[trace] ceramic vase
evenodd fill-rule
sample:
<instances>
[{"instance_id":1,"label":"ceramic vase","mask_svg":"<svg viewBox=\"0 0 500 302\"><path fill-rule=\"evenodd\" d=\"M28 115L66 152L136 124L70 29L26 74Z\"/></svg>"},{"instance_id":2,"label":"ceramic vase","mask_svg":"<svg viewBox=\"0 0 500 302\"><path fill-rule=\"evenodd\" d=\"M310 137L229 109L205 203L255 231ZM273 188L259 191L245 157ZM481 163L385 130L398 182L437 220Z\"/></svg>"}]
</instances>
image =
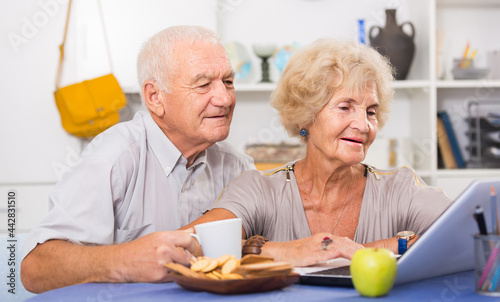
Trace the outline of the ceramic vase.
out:
<instances>
[{"instance_id":1,"label":"ceramic vase","mask_svg":"<svg viewBox=\"0 0 500 302\"><path fill-rule=\"evenodd\" d=\"M410 22L405 22L400 25L398 25L396 18L396 9L388 9L386 12L386 22L385 27L376 26L370 27L369 35L371 46L375 48L380 53L388 58L395 69L396 74L395 75L396 80L402 80L406 79L409 70L413 59L415 50L414 37L415 32L413 24ZM402 28L407 24L411 29L411 34L407 34Z\"/></svg>"}]
</instances>

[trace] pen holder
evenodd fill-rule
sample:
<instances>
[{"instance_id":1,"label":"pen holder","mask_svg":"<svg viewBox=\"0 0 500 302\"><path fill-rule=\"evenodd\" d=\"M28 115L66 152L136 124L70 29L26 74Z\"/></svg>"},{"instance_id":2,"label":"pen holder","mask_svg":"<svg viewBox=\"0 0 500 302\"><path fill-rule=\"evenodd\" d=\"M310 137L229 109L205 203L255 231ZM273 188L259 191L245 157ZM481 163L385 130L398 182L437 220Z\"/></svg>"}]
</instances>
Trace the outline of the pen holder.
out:
<instances>
[{"instance_id":1,"label":"pen holder","mask_svg":"<svg viewBox=\"0 0 500 302\"><path fill-rule=\"evenodd\" d=\"M475 269L475 286L476 292L482 295L495 296L500 296L500 236L496 235L482 235L476 234L474 237L474 247Z\"/></svg>"},{"instance_id":2,"label":"pen holder","mask_svg":"<svg viewBox=\"0 0 500 302\"><path fill-rule=\"evenodd\" d=\"M454 68L457 69L474 69L474 62L472 59L468 58L466 59L454 59Z\"/></svg>"},{"instance_id":3,"label":"pen holder","mask_svg":"<svg viewBox=\"0 0 500 302\"><path fill-rule=\"evenodd\" d=\"M474 66L474 60L470 59L455 59L453 67L452 72L454 79L481 79L487 76L489 72L489 69L479 69Z\"/></svg>"}]
</instances>

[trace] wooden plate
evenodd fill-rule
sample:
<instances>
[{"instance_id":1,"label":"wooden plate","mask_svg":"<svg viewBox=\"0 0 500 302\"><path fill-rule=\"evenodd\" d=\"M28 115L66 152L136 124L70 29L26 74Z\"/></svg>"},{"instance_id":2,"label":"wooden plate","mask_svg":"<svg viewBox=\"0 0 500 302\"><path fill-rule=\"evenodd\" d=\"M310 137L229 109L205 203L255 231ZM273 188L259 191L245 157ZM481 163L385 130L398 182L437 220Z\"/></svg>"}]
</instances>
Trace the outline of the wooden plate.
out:
<instances>
[{"instance_id":1,"label":"wooden plate","mask_svg":"<svg viewBox=\"0 0 500 302\"><path fill-rule=\"evenodd\" d=\"M175 273L170 273L174 282L185 289L193 291L203 291L220 294L236 294L253 293L269 291L286 287L297 282L300 276L299 274L293 273L285 275L272 276L253 278L226 280L218 280L188 277Z\"/></svg>"}]
</instances>

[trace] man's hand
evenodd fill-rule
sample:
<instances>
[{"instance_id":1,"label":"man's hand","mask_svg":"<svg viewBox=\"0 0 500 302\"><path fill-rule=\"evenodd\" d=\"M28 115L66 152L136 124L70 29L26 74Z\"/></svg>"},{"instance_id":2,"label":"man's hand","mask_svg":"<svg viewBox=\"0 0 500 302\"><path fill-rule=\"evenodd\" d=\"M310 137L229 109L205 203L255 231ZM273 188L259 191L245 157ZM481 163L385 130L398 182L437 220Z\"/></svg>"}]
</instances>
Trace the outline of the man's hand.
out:
<instances>
[{"instance_id":1,"label":"man's hand","mask_svg":"<svg viewBox=\"0 0 500 302\"><path fill-rule=\"evenodd\" d=\"M164 232L156 232L137 239L133 241L120 245L120 250L119 257L121 257L121 264L117 267L116 282L161 282L170 281L164 265L171 262L175 262L188 265L192 255L196 247L194 239L188 234L194 230L190 229L184 231Z\"/></svg>"},{"instance_id":2,"label":"man's hand","mask_svg":"<svg viewBox=\"0 0 500 302\"><path fill-rule=\"evenodd\" d=\"M184 264L188 264L191 256L190 252L195 251L195 240L188 234L193 230L173 231L156 232L126 243L106 246L87 246L75 244L62 240L51 240L39 245L28 254L22 262L21 275L22 281L26 289L34 293L38 293L57 288L70 285L89 282L163 282L169 280L166 268L163 265L172 261Z\"/></svg>"}]
</instances>

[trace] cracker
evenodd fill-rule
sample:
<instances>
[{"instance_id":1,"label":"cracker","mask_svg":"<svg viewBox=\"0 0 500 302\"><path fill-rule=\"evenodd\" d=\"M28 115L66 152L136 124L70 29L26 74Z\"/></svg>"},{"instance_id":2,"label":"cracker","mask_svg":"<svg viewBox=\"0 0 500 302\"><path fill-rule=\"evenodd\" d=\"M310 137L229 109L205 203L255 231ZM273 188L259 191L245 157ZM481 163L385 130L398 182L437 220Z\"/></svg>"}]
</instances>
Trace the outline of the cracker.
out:
<instances>
[{"instance_id":1,"label":"cracker","mask_svg":"<svg viewBox=\"0 0 500 302\"><path fill-rule=\"evenodd\" d=\"M212 271L218 267L218 261L215 259L207 259L209 262L208 266L207 266L202 269L201 268L201 272L207 273Z\"/></svg>"},{"instance_id":2,"label":"cracker","mask_svg":"<svg viewBox=\"0 0 500 302\"><path fill-rule=\"evenodd\" d=\"M251 271L268 270L279 268L280 269L284 267L291 267L291 265L287 262L264 262L262 263L247 264L241 267L247 271Z\"/></svg>"},{"instance_id":3,"label":"cracker","mask_svg":"<svg viewBox=\"0 0 500 302\"><path fill-rule=\"evenodd\" d=\"M274 259L271 257L262 256L260 255L251 254L249 255L245 255L241 260L241 265L253 264L256 263L269 262L273 262Z\"/></svg>"},{"instance_id":4,"label":"cracker","mask_svg":"<svg viewBox=\"0 0 500 302\"><path fill-rule=\"evenodd\" d=\"M222 275L218 270L214 270L210 273L212 274L218 278L219 279L223 278L222 277Z\"/></svg>"},{"instance_id":5,"label":"cracker","mask_svg":"<svg viewBox=\"0 0 500 302\"><path fill-rule=\"evenodd\" d=\"M239 260L235 258L232 258L226 262L222 267L221 271L222 275L230 274L234 272L240 266L240 262Z\"/></svg>"},{"instance_id":6,"label":"cracker","mask_svg":"<svg viewBox=\"0 0 500 302\"><path fill-rule=\"evenodd\" d=\"M225 280L240 279L244 279L242 278L244 277L238 274L232 273L228 274L226 274L222 275L222 278L220 279Z\"/></svg>"},{"instance_id":7,"label":"cracker","mask_svg":"<svg viewBox=\"0 0 500 302\"><path fill-rule=\"evenodd\" d=\"M205 276L206 277L210 279L218 280L221 279L220 277L216 275L212 272L208 272L210 273L206 273Z\"/></svg>"},{"instance_id":8,"label":"cracker","mask_svg":"<svg viewBox=\"0 0 500 302\"><path fill-rule=\"evenodd\" d=\"M203 276L202 275L191 270L183 265L176 263L171 262L164 265L167 269L174 272L187 277L203 278Z\"/></svg>"},{"instance_id":9,"label":"cracker","mask_svg":"<svg viewBox=\"0 0 500 302\"><path fill-rule=\"evenodd\" d=\"M233 258L235 258L235 256L227 255L223 255L217 258L217 259L219 266L220 266L224 265L227 261Z\"/></svg>"},{"instance_id":10,"label":"cracker","mask_svg":"<svg viewBox=\"0 0 500 302\"><path fill-rule=\"evenodd\" d=\"M202 256L192 260L190 269L180 264L174 263L170 263L165 265L169 270L184 276L199 278L204 278L218 280L223 280L240 279L289 274L293 270L293 266L286 262L274 262L273 258L257 255L249 255L245 256L240 260L231 255L223 255L216 259L208 257Z\"/></svg>"},{"instance_id":11,"label":"cracker","mask_svg":"<svg viewBox=\"0 0 500 302\"><path fill-rule=\"evenodd\" d=\"M191 264L191 270L197 272L197 271L201 271L210 265L210 260L206 259L201 259Z\"/></svg>"}]
</instances>

